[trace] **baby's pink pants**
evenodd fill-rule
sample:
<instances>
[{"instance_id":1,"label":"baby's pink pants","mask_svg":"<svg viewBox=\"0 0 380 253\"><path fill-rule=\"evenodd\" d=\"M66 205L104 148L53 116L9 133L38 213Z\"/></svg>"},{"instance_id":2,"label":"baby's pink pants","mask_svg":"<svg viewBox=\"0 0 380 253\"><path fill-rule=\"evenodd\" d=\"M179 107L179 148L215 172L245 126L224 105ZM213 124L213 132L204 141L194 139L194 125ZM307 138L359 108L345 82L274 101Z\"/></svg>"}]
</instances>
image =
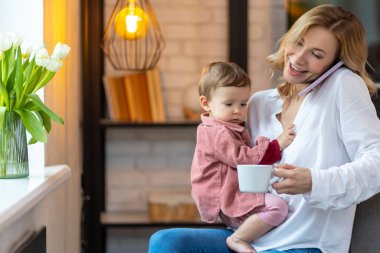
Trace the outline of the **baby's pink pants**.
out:
<instances>
[{"instance_id":1,"label":"baby's pink pants","mask_svg":"<svg viewBox=\"0 0 380 253\"><path fill-rule=\"evenodd\" d=\"M229 217L221 213L220 216L221 220L228 226L233 228L237 228L250 216L254 214L258 215L264 222L272 226L277 226L281 224L286 218L288 213L288 205L283 199L278 196L269 193L265 193L265 201L264 205L259 207L255 208L248 213L240 217Z\"/></svg>"}]
</instances>

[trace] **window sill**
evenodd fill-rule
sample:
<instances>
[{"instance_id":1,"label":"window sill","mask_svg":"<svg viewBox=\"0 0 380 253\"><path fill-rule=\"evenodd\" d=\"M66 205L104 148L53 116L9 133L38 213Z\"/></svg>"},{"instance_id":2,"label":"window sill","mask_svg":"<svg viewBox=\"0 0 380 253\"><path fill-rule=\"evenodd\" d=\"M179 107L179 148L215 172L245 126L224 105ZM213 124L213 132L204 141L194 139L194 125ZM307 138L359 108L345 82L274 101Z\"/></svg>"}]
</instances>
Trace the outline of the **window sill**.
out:
<instances>
[{"instance_id":1,"label":"window sill","mask_svg":"<svg viewBox=\"0 0 380 253\"><path fill-rule=\"evenodd\" d=\"M43 175L31 175L27 178L15 179L0 179L0 232L25 214L39 202L52 192L70 177L71 172L69 167L65 165L59 165L55 166L46 167Z\"/></svg>"}]
</instances>

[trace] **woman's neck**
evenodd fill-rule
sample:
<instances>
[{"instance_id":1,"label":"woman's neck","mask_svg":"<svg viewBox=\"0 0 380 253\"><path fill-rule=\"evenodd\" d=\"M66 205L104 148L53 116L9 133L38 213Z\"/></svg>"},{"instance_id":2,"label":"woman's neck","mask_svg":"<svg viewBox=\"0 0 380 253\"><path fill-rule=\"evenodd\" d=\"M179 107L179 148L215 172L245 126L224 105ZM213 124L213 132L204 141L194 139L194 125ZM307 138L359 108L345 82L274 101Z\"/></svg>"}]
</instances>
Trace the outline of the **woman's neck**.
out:
<instances>
[{"instance_id":1,"label":"woman's neck","mask_svg":"<svg viewBox=\"0 0 380 253\"><path fill-rule=\"evenodd\" d=\"M310 85L308 84L293 84L294 88L295 94L297 94L303 90L308 86Z\"/></svg>"}]
</instances>

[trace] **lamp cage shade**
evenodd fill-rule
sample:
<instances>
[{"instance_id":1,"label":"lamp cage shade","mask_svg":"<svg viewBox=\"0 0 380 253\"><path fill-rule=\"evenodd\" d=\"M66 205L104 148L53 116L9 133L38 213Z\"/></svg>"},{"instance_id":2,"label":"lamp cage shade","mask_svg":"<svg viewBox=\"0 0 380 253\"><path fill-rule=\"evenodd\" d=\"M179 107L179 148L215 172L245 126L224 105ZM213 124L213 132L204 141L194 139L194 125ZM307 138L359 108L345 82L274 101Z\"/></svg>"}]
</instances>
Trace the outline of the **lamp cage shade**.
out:
<instances>
[{"instance_id":1,"label":"lamp cage shade","mask_svg":"<svg viewBox=\"0 0 380 253\"><path fill-rule=\"evenodd\" d=\"M103 39L102 48L106 56L116 70L134 70L136 71L152 69L156 66L165 46L165 42L158 23L152 8L148 0L118 0L108 22Z\"/></svg>"}]
</instances>

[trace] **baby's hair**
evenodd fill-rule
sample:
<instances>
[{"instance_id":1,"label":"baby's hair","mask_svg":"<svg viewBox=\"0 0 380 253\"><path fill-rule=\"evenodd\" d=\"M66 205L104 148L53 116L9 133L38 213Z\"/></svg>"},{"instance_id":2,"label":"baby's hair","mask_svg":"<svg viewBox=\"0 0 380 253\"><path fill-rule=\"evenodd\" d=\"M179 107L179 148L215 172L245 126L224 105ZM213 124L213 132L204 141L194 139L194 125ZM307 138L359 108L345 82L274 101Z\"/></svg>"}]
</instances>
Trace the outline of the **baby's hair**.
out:
<instances>
[{"instance_id":1,"label":"baby's hair","mask_svg":"<svg viewBox=\"0 0 380 253\"><path fill-rule=\"evenodd\" d=\"M251 81L249 77L245 71L241 67L236 64L232 62L213 62L203 68L199 84L198 90L200 96L204 96L208 99L210 99L212 94L216 88L223 87L251 87Z\"/></svg>"}]
</instances>

